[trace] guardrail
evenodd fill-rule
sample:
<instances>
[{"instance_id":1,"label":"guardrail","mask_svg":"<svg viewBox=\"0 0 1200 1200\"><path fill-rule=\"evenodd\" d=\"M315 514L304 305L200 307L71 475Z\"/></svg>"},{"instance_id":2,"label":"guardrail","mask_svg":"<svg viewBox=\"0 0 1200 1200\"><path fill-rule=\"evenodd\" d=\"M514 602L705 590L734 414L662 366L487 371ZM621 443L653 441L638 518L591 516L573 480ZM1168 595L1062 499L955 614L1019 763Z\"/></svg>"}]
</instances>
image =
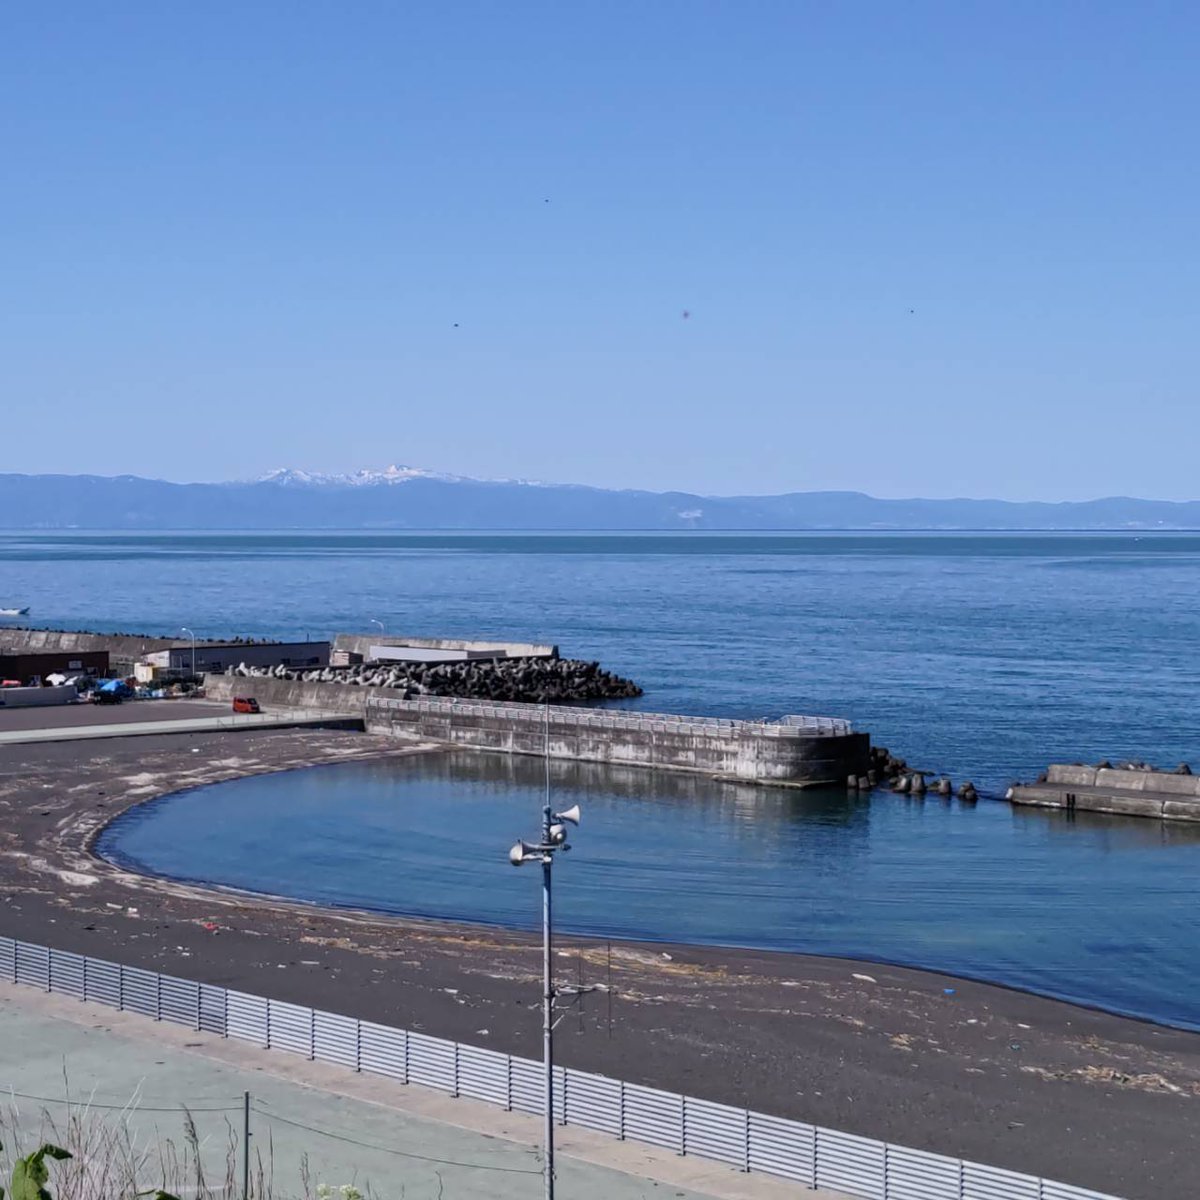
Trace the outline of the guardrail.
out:
<instances>
[{"instance_id":1,"label":"guardrail","mask_svg":"<svg viewBox=\"0 0 1200 1200\"><path fill-rule=\"evenodd\" d=\"M557 1067L555 1091L557 1121L771 1175L872 1200L1117 1200L1095 1191L584 1072ZM543 1113L542 1066L538 1062L370 1022L7 938L0 938L0 978L274 1049L471 1098L531 1114Z\"/></svg>"},{"instance_id":2,"label":"guardrail","mask_svg":"<svg viewBox=\"0 0 1200 1200\"><path fill-rule=\"evenodd\" d=\"M622 729L641 733L668 732L734 736L748 734L781 737L795 736L797 731L820 736L846 736L853 732L851 722L845 719L794 715L785 716L778 721L748 721L684 715L631 712L617 712L573 707L498 701L485 702L453 698L422 698L409 700L370 696L366 707L448 716L452 714L510 720L521 717L542 721L548 715L551 722L560 721L574 726L603 730Z\"/></svg>"}]
</instances>

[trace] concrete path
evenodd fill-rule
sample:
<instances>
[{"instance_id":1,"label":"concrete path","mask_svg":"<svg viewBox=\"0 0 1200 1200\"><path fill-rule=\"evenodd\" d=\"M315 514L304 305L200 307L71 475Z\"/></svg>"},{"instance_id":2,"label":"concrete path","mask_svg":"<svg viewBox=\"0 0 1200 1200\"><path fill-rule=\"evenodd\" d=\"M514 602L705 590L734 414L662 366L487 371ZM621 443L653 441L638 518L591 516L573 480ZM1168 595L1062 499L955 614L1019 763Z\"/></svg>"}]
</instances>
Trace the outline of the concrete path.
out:
<instances>
[{"instance_id":1,"label":"concrete path","mask_svg":"<svg viewBox=\"0 0 1200 1200\"><path fill-rule=\"evenodd\" d=\"M101 739L171 733L225 731L308 726L342 726L361 729L363 725L361 717L334 712L316 711L309 709L277 709L258 714L235 714L227 710L211 715L159 720L127 721L39 728L0 730L0 745Z\"/></svg>"},{"instance_id":2,"label":"concrete path","mask_svg":"<svg viewBox=\"0 0 1200 1200\"><path fill-rule=\"evenodd\" d=\"M32 1141L46 1118L62 1123L65 1094L90 1102L96 1120L128 1124L143 1147L169 1139L179 1146L186 1104L201 1136L209 1177L224 1180L231 1137L234 1144L233 1176L239 1189L243 1093L251 1093L252 1161L273 1164L274 1196L305 1196L301 1164L307 1161L311 1187L352 1183L384 1200L456 1200L484 1196L505 1200L532 1200L541 1195L541 1119L283 1053L0 982L0 1126L17 1121ZM564 1200L642 1200L646 1198L745 1200L841 1200L835 1195L643 1145L569 1127L558 1128L558 1196ZM145 1186L162 1182L147 1170ZM11 1142L10 1133L0 1127L0 1140Z\"/></svg>"}]
</instances>

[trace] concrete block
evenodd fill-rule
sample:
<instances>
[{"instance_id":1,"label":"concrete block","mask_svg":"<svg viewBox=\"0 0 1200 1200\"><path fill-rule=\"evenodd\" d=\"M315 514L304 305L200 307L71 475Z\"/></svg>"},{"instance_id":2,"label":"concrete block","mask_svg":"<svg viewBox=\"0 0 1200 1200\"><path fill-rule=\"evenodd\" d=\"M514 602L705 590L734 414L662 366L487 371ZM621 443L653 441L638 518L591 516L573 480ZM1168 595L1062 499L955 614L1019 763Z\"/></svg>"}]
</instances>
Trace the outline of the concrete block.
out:
<instances>
[{"instance_id":1,"label":"concrete block","mask_svg":"<svg viewBox=\"0 0 1200 1200\"><path fill-rule=\"evenodd\" d=\"M1115 769L1104 769L1096 772L1095 784L1099 787L1138 792L1154 790L1156 777L1153 773L1146 771L1134 771Z\"/></svg>"},{"instance_id":2,"label":"concrete block","mask_svg":"<svg viewBox=\"0 0 1200 1200\"><path fill-rule=\"evenodd\" d=\"M1047 778L1049 783L1083 786L1093 786L1096 782L1096 768L1063 764L1055 764L1048 767Z\"/></svg>"},{"instance_id":3,"label":"concrete block","mask_svg":"<svg viewBox=\"0 0 1200 1200\"><path fill-rule=\"evenodd\" d=\"M1098 792L1088 794L1079 801L1086 800L1086 804L1077 801L1076 809L1123 815L1162 818L1164 802L1159 796L1140 795L1133 793Z\"/></svg>"},{"instance_id":4,"label":"concrete block","mask_svg":"<svg viewBox=\"0 0 1200 1200\"><path fill-rule=\"evenodd\" d=\"M1200 800L1193 800L1189 801L1168 799L1164 801L1162 808L1162 814L1165 819L1200 822Z\"/></svg>"}]
</instances>

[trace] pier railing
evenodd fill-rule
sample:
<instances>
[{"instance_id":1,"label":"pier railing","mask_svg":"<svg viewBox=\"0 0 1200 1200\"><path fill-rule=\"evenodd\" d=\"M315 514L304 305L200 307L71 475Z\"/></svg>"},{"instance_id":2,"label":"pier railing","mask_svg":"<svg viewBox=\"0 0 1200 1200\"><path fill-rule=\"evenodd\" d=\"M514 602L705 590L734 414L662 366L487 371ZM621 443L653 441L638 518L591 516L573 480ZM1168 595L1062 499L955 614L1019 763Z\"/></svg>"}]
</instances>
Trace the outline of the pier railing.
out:
<instances>
[{"instance_id":1,"label":"pier railing","mask_svg":"<svg viewBox=\"0 0 1200 1200\"><path fill-rule=\"evenodd\" d=\"M681 715L592 709L560 705L539 705L525 702L477 701L453 698L423 698L408 700L371 696L366 708L414 712L437 716L457 715L507 720L548 716L552 723L558 721L598 731L619 730L640 733L669 732L695 735L793 737L800 731L811 736L846 736L853 732L851 722L840 718L788 715L776 721L750 721Z\"/></svg>"},{"instance_id":2,"label":"pier railing","mask_svg":"<svg viewBox=\"0 0 1200 1200\"><path fill-rule=\"evenodd\" d=\"M364 1072L535 1115L544 1112L540 1062L354 1018L7 938L0 938L0 979L79 999ZM555 1120L573 1125L770 1175L871 1200L1116 1200L1091 1190L580 1071L556 1067Z\"/></svg>"}]
</instances>

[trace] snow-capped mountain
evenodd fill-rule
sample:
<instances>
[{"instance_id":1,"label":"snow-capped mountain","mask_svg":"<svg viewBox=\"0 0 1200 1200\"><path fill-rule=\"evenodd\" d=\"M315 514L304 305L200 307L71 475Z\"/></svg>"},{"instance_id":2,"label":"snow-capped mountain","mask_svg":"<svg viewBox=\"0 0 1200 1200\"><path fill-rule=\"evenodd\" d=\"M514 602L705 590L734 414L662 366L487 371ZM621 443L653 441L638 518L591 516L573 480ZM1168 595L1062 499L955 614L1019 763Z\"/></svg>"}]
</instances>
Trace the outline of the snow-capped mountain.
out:
<instances>
[{"instance_id":1,"label":"snow-capped mountain","mask_svg":"<svg viewBox=\"0 0 1200 1200\"><path fill-rule=\"evenodd\" d=\"M1163 502L1118 497L1077 503L1011 502L991 500L878 499L855 492L801 492L772 496L705 496L552 484L532 485L527 481L470 479L398 465L338 475L292 470L274 471L261 480L236 483L178 483L134 477L0 474L0 529L54 528L192 530L632 530L979 529L1200 529L1200 502Z\"/></svg>"},{"instance_id":2,"label":"snow-capped mountain","mask_svg":"<svg viewBox=\"0 0 1200 1200\"><path fill-rule=\"evenodd\" d=\"M352 487L384 485L403 483L413 479L428 479L446 482L466 482L466 477L434 472L426 469L405 465L393 464L380 469L364 468L354 472L337 474L311 472L292 468L278 468L260 477L256 482L292 486Z\"/></svg>"}]
</instances>

